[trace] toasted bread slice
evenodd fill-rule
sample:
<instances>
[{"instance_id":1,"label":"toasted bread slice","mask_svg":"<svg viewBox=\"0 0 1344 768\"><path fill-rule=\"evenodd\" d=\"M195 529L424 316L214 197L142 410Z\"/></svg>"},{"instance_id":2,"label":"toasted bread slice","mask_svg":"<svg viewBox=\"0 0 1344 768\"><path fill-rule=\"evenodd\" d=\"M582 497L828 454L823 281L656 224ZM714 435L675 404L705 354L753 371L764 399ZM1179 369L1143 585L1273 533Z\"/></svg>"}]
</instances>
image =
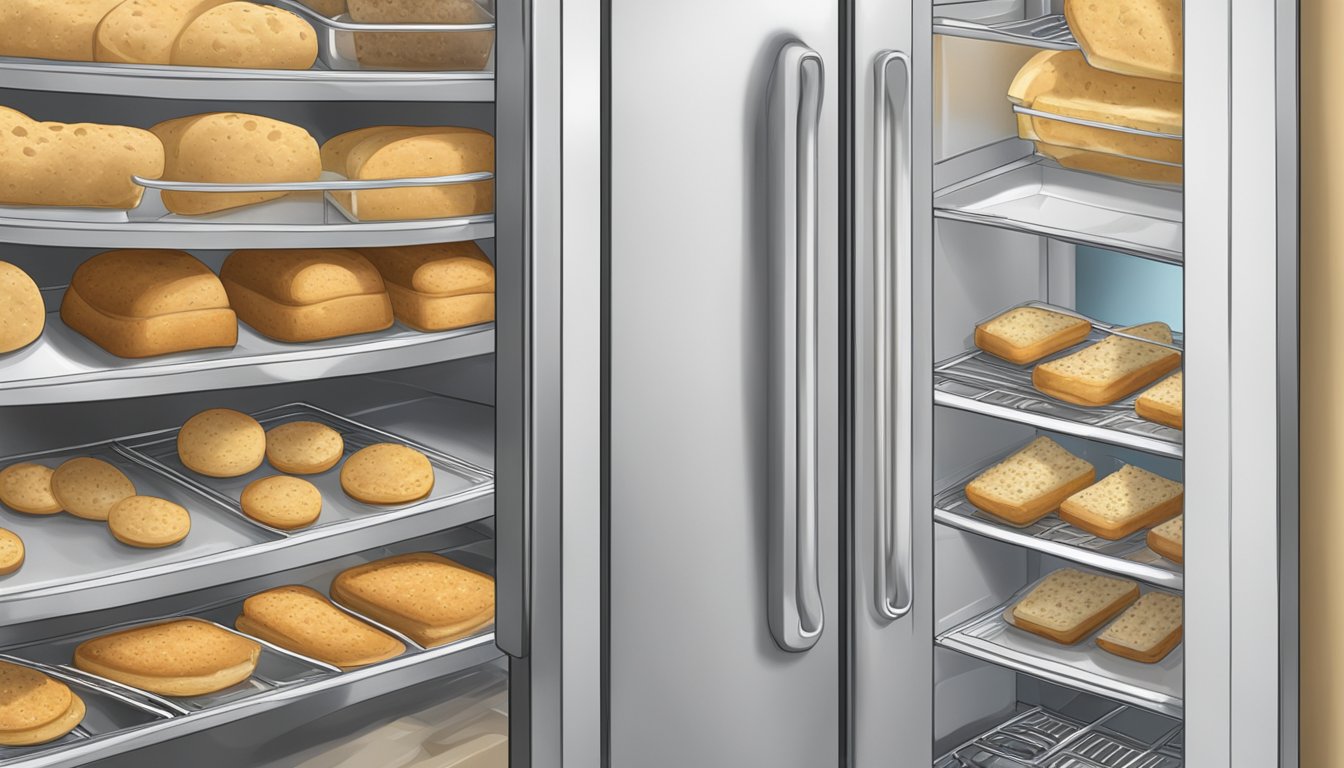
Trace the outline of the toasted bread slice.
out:
<instances>
[{"instance_id":1,"label":"toasted bread slice","mask_svg":"<svg viewBox=\"0 0 1344 768\"><path fill-rule=\"evenodd\" d=\"M402 633L425 647L435 647L469 635L493 622L495 605L494 579L434 553L413 553L384 559L343 571L332 582L331 595L336 602Z\"/></svg>"},{"instance_id":2,"label":"toasted bread slice","mask_svg":"<svg viewBox=\"0 0 1344 768\"><path fill-rule=\"evenodd\" d=\"M1014 626L1066 645L1077 643L1140 597L1138 585L1132 581L1065 568L1052 572L1038 583L1031 592L1011 609Z\"/></svg>"},{"instance_id":3,"label":"toasted bread slice","mask_svg":"<svg viewBox=\"0 0 1344 768\"><path fill-rule=\"evenodd\" d=\"M1037 365L1033 371L1033 385L1042 392L1067 402L1089 406L1107 405L1129 395L1180 365L1181 354L1175 350L1120 336L1110 336L1075 353ZM1131 335L1169 344L1173 341L1170 328L1164 323L1150 323L1121 330Z\"/></svg>"},{"instance_id":4,"label":"toasted bread slice","mask_svg":"<svg viewBox=\"0 0 1344 768\"><path fill-rule=\"evenodd\" d=\"M1180 596L1159 592L1150 592L1145 594L1097 637L1096 644L1107 652L1144 663L1156 663L1169 654L1181 642L1183 623L1183 602Z\"/></svg>"},{"instance_id":5,"label":"toasted bread slice","mask_svg":"<svg viewBox=\"0 0 1344 768\"><path fill-rule=\"evenodd\" d=\"M1065 499L1060 507L1060 517L1067 522L1090 533L1109 540L1122 539L1139 530L1167 520L1181 512L1183 501L1183 487L1180 483L1130 465L1124 465L1121 469L1109 475L1100 482Z\"/></svg>"},{"instance_id":6,"label":"toasted bread slice","mask_svg":"<svg viewBox=\"0 0 1344 768\"><path fill-rule=\"evenodd\" d=\"M1137 414L1142 418L1177 429L1183 429L1183 374L1179 372L1153 386L1136 398L1135 409Z\"/></svg>"},{"instance_id":7,"label":"toasted bread slice","mask_svg":"<svg viewBox=\"0 0 1344 768\"><path fill-rule=\"evenodd\" d=\"M1183 563L1183 515L1180 515L1148 531L1146 539L1147 546L1156 553L1167 559L1179 564Z\"/></svg>"},{"instance_id":8,"label":"toasted bread slice","mask_svg":"<svg viewBox=\"0 0 1344 768\"><path fill-rule=\"evenodd\" d=\"M1091 330L1091 324L1087 320L1035 307L1017 307L977 326L975 330L975 343L977 347L998 357L1020 365L1033 362L1058 351L1065 349L1086 339Z\"/></svg>"},{"instance_id":9,"label":"toasted bread slice","mask_svg":"<svg viewBox=\"0 0 1344 768\"><path fill-rule=\"evenodd\" d=\"M394 637L340 610L320 593L308 587L295 585L276 588L256 594L244 601L242 614L236 619L235 626L240 631L308 657L346 669L352 669L396 657L405 651L405 645Z\"/></svg>"},{"instance_id":10,"label":"toasted bread slice","mask_svg":"<svg viewBox=\"0 0 1344 768\"><path fill-rule=\"evenodd\" d=\"M1009 457L982 473L965 487L966 497L975 507L1017 526L1025 526L1056 510L1064 499L1095 481L1095 470L1092 464L1070 453L1048 437L1040 436Z\"/></svg>"},{"instance_id":11,"label":"toasted bread slice","mask_svg":"<svg viewBox=\"0 0 1344 768\"><path fill-rule=\"evenodd\" d=\"M146 691L171 696L199 696L228 688L249 678L260 659L261 645L252 640L202 620L186 618L123 630L98 637L79 644L74 653L74 664L81 670Z\"/></svg>"}]
</instances>

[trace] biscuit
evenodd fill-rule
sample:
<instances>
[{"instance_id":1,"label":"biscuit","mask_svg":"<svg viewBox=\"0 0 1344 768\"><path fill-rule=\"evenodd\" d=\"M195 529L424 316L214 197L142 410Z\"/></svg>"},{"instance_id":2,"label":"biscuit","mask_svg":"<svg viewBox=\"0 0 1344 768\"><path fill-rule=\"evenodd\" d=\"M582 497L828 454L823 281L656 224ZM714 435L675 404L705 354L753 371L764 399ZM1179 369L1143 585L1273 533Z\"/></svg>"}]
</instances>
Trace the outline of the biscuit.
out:
<instances>
[{"instance_id":1,"label":"biscuit","mask_svg":"<svg viewBox=\"0 0 1344 768\"><path fill-rule=\"evenodd\" d=\"M7 467L0 472L0 503L20 513L46 515L59 513L63 508L52 493L51 484L53 470L46 466L29 463L19 463Z\"/></svg>"},{"instance_id":2,"label":"biscuit","mask_svg":"<svg viewBox=\"0 0 1344 768\"><path fill-rule=\"evenodd\" d=\"M228 478L242 476L258 468L264 459L266 444L266 432L257 421L246 414L228 409L210 409L197 414L188 420L179 431L177 442L179 458L186 467L202 475L219 478Z\"/></svg>"},{"instance_id":3,"label":"biscuit","mask_svg":"<svg viewBox=\"0 0 1344 768\"><path fill-rule=\"evenodd\" d=\"M321 493L313 484L300 478L284 476L271 476L254 481L245 488L241 496L241 508L247 516L265 525L285 530L293 530L309 526L318 519L322 506Z\"/></svg>"},{"instance_id":4,"label":"biscuit","mask_svg":"<svg viewBox=\"0 0 1344 768\"><path fill-rule=\"evenodd\" d=\"M127 545L144 548L160 548L174 544L186 538L191 528L190 514L185 508L164 499L147 496L132 496L117 503L110 511L108 521L110 531L116 539Z\"/></svg>"},{"instance_id":5,"label":"biscuit","mask_svg":"<svg viewBox=\"0 0 1344 768\"><path fill-rule=\"evenodd\" d=\"M404 445L381 443L364 448L347 459L341 470L341 484L346 493L356 500L371 504L401 504L424 498L431 492L434 484L433 466L425 455Z\"/></svg>"},{"instance_id":6,"label":"biscuit","mask_svg":"<svg viewBox=\"0 0 1344 768\"><path fill-rule=\"evenodd\" d=\"M266 457L276 469L289 474L319 474L332 468L339 462L344 453L344 442L340 433L328 426L316 422L300 421L283 424L273 428L266 435Z\"/></svg>"},{"instance_id":7,"label":"biscuit","mask_svg":"<svg viewBox=\"0 0 1344 768\"><path fill-rule=\"evenodd\" d=\"M0 660L0 746L11 747L31 746L51 742L64 736L80 724L85 714L85 703L63 683L37 670Z\"/></svg>"},{"instance_id":8,"label":"biscuit","mask_svg":"<svg viewBox=\"0 0 1344 768\"><path fill-rule=\"evenodd\" d=\"M5 529L0 528L0 575L5 575L17 571L23 564L25 557L25 549L22 541L18 535Z\"/></svg>"},{"instance_id":9,"label":"biscuit","mask_svg":"<svg viewBox=\"0 0 1344 768\"><path fill-rule=\"evenodd\" d=\"M51 490L58 503L72 515L89 520L106 521L113 505L136 494L135 486L129 478L113 465L103 460L86 457L79 457L65 462L54 471L51 480Z\"/></svg>"},{"instance_id":10,"label":"biscuit","mask_svg":"<svg viewBox=\"0 0 1344 768\"><path fill-rule=\"evenodd\" d=\"M44 328L46 313L44 300L36 283L21 269L9 263L0 261L0 354L16 351L30 344L40 336Z\"/></svg>"},{"instance_id":11,"label":"biscuit","mask_svg":"<svg viewBox=\"0 0 1344 768\"><path fill-rule=\"evenodd\" d=\"M185 618L152 625L130 628L91 639L80 644L74 651L74 664L78 669L146 691L169 696L198 696L226 689L249 678L260 659L261 645L255 641L199 619Z\"/></svg>"},{"instance_id":12,"label":"biscuit","mask_svg":"<svg viewBox=\"0 0 1344 768\"><path fill-rule=\"evenodd\" d=\"M305 656L348 669L364 666L401 655L405 650L404 643L336 607L323 595L306 586L284 586L256 594L244 601L242 612L234 624L238 630Z\"/></svg>"},{"instance_id":13,"label":"biscuit","mask_svg":"<svg viewBox=\"0 0 1344 768\"><path fill-rule=\"evenodd\" d=\"M354 567L340 573L331 583L331 595L333 600L406 635L424 647L436 647L468 635L490 624L495 617L495 586L492 578L434 553L414 553L396 556Z\"/></svg>"}]
</instances>

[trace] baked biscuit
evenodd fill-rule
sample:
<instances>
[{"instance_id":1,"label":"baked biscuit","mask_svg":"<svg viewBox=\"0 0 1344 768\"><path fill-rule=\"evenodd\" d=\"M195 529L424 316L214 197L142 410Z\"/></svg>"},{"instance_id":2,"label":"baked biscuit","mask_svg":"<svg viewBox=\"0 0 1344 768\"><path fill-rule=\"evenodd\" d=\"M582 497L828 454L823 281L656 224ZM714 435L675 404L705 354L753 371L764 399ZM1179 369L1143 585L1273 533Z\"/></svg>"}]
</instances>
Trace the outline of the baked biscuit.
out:
<instances>
[{"instance_id":1,"label":"baked biscuit","mask_svg":"<svg viewBox=\"0 0 1344 768\"><path fill-rule=\"evenodd\" d=\"M51 488L52 469L42 465L30 463L19 463L7 467L0 472L0 503L20 513L44 515L55 514L62 511L62 507L53 494Z\"/></svg>"},{"instance_id":2,"label":"baked biscuit","mask_svg":"<svg viewBox=\"0 0 1344 768\"><path fill-rule=\"evenodd\" d=\"M54 471L51 480L51 490L58 503L72 515L89 520L106 521L113 505L136 494L135 486L129 478L113 465L103 460L86 457L79 457L65 462Z\"/></svg>"},{"instance_id":3,"label":"baked biscuit","mask_svg":"<svg viewBox=\"0 0 1344 768\"><path fill-rule=\"evenodd\" d=\"M313 484L300 478L284 476L272 476L254 481L245 488L241 496L241 508L247 516L263 524L284 530L293 530L309 526L318 519L322 506L321 493Z\"/></svg>"},{"instance_id":4,"label":"baked biscuit","mask_svg":"<svg viewBox=\"0 0 1344 768\"><path fill-rule=\"evenodd\" d=\"M83 671L142 690L169 696L198 696L226 689L249 678L259 662L261 644L208 622L192 618L185 618L111 633L81 643L74 651L74 665Z\"/></svg>"},{"instance_id":5,"label":"baked biscuit","mask_svg":"<svg viewBox=\"0 0 1344 768\"><path fill-rule=\"evenodd\" d=\"M85 714L85 703L63 683L37 670L0 660L0 747L22 747L48 743L64 736L80 724Z\"/></svg>"},{"instance_id":6,"label":"baked biscuit","mask_svg":"<svg viewBox=\"0 0 1344 768\"><path fill-rule=\"evenodd\" d=\"M308 657L347 669L356 668L402 655L406 647L401 641L339 609L320 593L306 586L284 586L256 594L244 601L242 613L236 620L235 626L240 631Z\"/></svg>"},{"instance_id":7,"label":"baked biscuit","mask_svg":"<svg viewBox=\"0 0 1344 768\"><path fill-rule=\"evenodd\" d=\"M263 461L266 447L266 434L260 424L249 415L230 409L210 409L197 414L187 421L179 431L177 442L179 458L186 467L202 475L219 478L228 478L242 476L258 468Z\"/></svg>"},{"instance_id":8,"label":"baked biscuit","mask_svg":"<svg viewBox=\"0 0 1344 768\"><path fill-rule=\"evenodd\" d=\"M318 474L328 471L339 462L344 453L344 442L340 433L330 427L316 422L300 421L282 424L271 429L266 435L266 458L276 469L289 474Z\"/></svg>"},{"instance_id":9,"label":"baked biscuit","mask_svg":"<svg viewBox=\"0 0 1344 768\"><path fill-rule=\"evenodd\" d=\"M18 535L8 530L0 528L0 576L15 572L23 565L25 558L25 550L23 542Z\"/></svg>"},{"instance_id":10,"label":"baked biscuit","mask_svg":"<svg viewBox=\"0 0 1344 768\"><path fill-rule=\"evenodd\" d=\"M346 493L356 500L370 504L402 504L423 498L431 492L434 484L434 471L429 459L422 453L401 444L382 443L369 446L355 453L347 459L341 470L341 484Z\"/></svg>"},{"instance_id":11,"label":"baked biscuit","mask_svg":"<svg viewBox=\"0 0 1344 768\"><path fill-rule=\"evenodd\" d=\"M46 312L43 298L37 285L24 271L10 263L0 261L0 354L16 351L30 344L40 336L44 328Z\"/></svg>"},{"instance_id":12,"label":"baked biscuit","mask_svg":"<svg viewBox=\"0 0 1344 768\"><path fill-rule=\"evenodd\" d=\"M110 511L108 521L110 531L116 539L128 545L143 548L159 548L169 546L186 538L191 528L190 514L185 508L164 499L147 496L132 496L117 503Z\"/></svg>"}]
</instances>

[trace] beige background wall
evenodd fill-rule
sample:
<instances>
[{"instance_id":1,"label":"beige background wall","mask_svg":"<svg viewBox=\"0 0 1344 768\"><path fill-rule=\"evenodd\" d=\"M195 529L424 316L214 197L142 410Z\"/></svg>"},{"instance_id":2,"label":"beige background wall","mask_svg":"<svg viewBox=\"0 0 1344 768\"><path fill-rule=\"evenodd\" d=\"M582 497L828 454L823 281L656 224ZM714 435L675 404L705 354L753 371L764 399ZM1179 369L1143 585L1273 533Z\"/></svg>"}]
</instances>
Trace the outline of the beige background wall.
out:
<instances>
[{"instance_id":1,"label":"beige background wall","mask_svg":"<svg viewBox=\"0 0 1344 768\"><path fill-rule=\"evenodd\" d=\"M1340 768L1344 763L1340 732L1344 727L1344 505L1337 490L1344 481L1344 0L1302 0L1301 5L1301 312L1301 764L1304 768Z\"/></svg>"}]
</instances>

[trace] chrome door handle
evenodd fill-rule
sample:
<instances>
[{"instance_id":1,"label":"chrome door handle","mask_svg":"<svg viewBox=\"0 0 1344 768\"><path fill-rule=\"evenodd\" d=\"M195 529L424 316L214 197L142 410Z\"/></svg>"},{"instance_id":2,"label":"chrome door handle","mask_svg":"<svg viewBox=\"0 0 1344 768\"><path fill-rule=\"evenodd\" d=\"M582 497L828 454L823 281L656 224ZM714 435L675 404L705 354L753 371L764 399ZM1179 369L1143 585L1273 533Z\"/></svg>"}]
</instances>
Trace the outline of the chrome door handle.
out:
<instances>
[{"instance_id":1,"label":"chrome door handle","mask_svg":"<svg viewBox=\"0 0 1344 768\"><path fill-rule=\"evenodd\" d=\"M878 55L875 68L874 151L876 182L874 193L874 282L876 317L874 358L876 405L876 509L875 596L879 615L892 621L909 613L913 598L913 568L912 423L913 395L909 373L912 369L912 243L911 70L909 57L903 52L889 51Z\"/></svg>"},{"instance_id":2,"label":"chrome door handle","mask_svg":"<svg viewBox=\"0 0 1344 768\"><path fill-rule=\"evenodd\" d=\"M781 648L795 653L814 647L824 627L819 568L818 419L818 275L819 135L825 73L820 54L794 41L780 50L771 82L768 105L770 317L769 444L769 501L770 527L768 616L772 635Z\"/></svg>"}]
</instances>

